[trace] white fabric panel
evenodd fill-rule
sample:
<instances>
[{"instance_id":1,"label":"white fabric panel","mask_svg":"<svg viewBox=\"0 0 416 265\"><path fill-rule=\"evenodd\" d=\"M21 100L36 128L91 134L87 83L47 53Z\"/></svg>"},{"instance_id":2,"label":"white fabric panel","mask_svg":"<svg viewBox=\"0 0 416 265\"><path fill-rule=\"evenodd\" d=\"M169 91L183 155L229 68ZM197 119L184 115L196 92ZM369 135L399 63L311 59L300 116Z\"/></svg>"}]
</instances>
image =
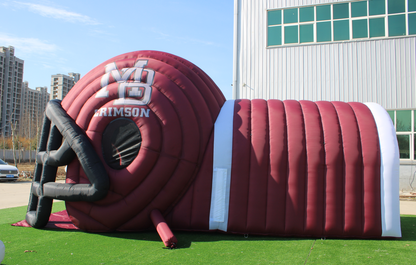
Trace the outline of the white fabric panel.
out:
<instances>
[{"instance_id":1,"label":"white fabric panel","mask_svg":"<svg viewBox=\"0 0 416 265\"><path fill-rule=\"evenodd\" d=\"M212 188L210 212L209 229L212 230L219 229L217 230L227 231L228 221L230 187L231 175L232 151L233 129L234 107L235 100L230 100L225 102L215 123L214 130L214 143L213 166Z\"/></svg>"},{"instance_id":2,"label":"white fabric panel","mask_svg":"<svg viewBox=\"0 0 416 265\"><path fill-rule=\"evenodd\" d=\"M213 204L212 211L212 218L213 222L219 223L223 223L225 220L226 205L225 204L227 193L226 187L227 183L227 169L221 168L214 168L213 176L214 182L213 180L213 185L212 195L213 193L212 200L212 206Z\"/></svg>"},{"instance_id":3,"label":"white fabric panel","mask_svg":"<svg viewBox=\"0 0 416 265\"><path fill-rule=\"evenodd\" d=\"M374 117L377 127L380 141L381 159L381 203L382 225L382 237L401 237L400 216L399 187L399 169L400 165L399 154L399 150L396 137L396 133L393 124L389 115L383 107L376 103L365 103L372 113Z\"/></svg>"}]
</instances>

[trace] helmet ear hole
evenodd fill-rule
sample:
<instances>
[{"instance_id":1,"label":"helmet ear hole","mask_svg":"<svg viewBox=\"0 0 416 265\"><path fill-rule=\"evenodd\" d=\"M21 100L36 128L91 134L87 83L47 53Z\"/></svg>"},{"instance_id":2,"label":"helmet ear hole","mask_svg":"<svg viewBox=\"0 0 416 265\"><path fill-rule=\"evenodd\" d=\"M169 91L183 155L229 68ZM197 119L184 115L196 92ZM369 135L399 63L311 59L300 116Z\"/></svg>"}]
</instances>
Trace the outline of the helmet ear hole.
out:
<instances>
[{"instance_id":1,"label":"helmet ear hole","mask_svg":"<svg viewBox=\"0 0 416 265\"><path fill-rule=\"evenodd\" d=\"M108 166L112 168L117 170L125 168L132 163L132 162L137 156L139 152L141 145L142 141L142 137L139 129L137 125L132 120L124 118L119 118L109 123L105 129L102 136L102 150L104 159Z\"/></svg>"}]
</instances>

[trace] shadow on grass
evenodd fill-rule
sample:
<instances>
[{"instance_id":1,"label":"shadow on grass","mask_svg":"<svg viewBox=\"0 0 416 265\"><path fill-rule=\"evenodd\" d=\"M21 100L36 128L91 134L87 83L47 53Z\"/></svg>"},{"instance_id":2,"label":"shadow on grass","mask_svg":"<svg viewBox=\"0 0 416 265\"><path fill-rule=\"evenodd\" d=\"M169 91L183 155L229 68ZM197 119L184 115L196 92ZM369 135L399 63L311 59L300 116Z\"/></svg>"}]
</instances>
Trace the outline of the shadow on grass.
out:
<instances>
[{"instance_id":1,"label":"shadow on grass","mask_svg":"<svg viewBox=\"0 0 416 265\"><path fill-rule=\"evenodd\" d=\"M207 242L228 241L232 241L236 242L241 241L279 241L283 242L298 241L306 241L310 240L321 239L320 237L312 237L308 238L300 237L285 237L267 236L249 235L249 236L237 234L230 234L219 232L197 232L177 231L173 231L178 242L177 248L189 248L193 242ZM378 239L376 240L397 241L416 241L416 216L406 215L408 216L401 216L401 220L402 238L392 238ZM121 232L113 233L99 233L103 236L126 239L135 240L153 241L160 242L160 238L155 230L144 231L146 232L125 233ZM349 238L353 240L357 239L360 240L368 240L366 239L354 238ZM330 240L336 240L340 238L326 238ZM341 240L348 240L348 238L344 238ZM83 233L82 231L76 231ZM369 240L375 240L373 239L367 239Z\"/></svg>"},{"instance_id":2,"label":"shadow on grass","mask_svg":"<svg viewBox=\"0 0 416 265\"><path fill-rule=\"evenodd\" d=\"M302 237L286 237L266 236L250 235L230 234L219 232L199 232L177 231L173 231L178 241L177 248L189 248L193 242L206 242L229 241L240 242L247 241L279 241L283 242L298 241L306 241L310 240L321 239L320 237L312 237L308 238ZM148 230L150 231L136 232L129 233L127 232L93 233L90 234L97 234L102 236L122 239L160 242L161 240L159 236L155 230ZM416 241L416 216L408 215L402 215L401 220L402 238L389 238L381 239L379 240L394 241ZM70 230L58 228L44 228L43 230L64 232L65 233L89 233L79 230ZM356 239L361 240L365 240L367 239L351 238L352 240ZM326 238L332 240L337 240L337 238ZM341 240L348 240L346 237Z\"/></svg>"},{"instance_id":3,"label":"shadow on grass","mask_svg":"<svg viewBox=\"0 0 416 265\"><path fill-rule=\"evenodd\" d=\"M193 242L207 242L230 241L236 242L241 241L283 241L287 242L292 241L307 241L314 240L314 238L286 237L259 236L255 235L250 235L228 234L220 232L199 232L177 231L173 231L175 236L178 240L177 248L189 248ZM139 240L162 241L156 231L147 231L149 232L133 233L104 233L100 235L118 238Z\"/></svg>"},{"instance_id":4,"label":"shadow on grass","mask_svg":"<svg viewBox=\"0 0 416 265\"><path fill-rule=\"evenodd\" d=\"M401 216L401 224L402 236L401 240L410 241L416 241L416 216L412 215L403 215L405 216Z\"/></svg>"},{"instance_id":5,"label":"shadow on grass","mask_svg":"<svg viewBox=\"0 0 416 265\"><path fill-rule=\"evenodd\" d=\"M203 232L181 231L172 231L178 240L177 248L189 248L193 242L206 242L229 241L283 241L287 242L292 241L302 241L315 240L315 238L293 237L260 236L256 235L229 234L222 232L212 231ZM97 233L92 233L79 230L71 230L59 228L44 228L41 230L49 231L53 231L67 233L86 233L121 239L134 240L147 241L162 242L156 230L151 230L139 232L119 232Z\"/></svg>"}]
</instances>

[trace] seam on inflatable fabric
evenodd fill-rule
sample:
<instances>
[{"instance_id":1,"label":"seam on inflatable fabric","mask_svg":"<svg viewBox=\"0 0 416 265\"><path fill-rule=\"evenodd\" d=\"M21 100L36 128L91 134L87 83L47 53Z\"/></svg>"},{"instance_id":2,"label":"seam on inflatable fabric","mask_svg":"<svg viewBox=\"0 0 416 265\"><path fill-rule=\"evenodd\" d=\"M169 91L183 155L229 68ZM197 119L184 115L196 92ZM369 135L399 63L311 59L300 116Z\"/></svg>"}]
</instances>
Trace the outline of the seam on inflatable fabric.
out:
<instances>
[{"instance_id":1,"label":"seam on inflatable fabric","mask_svg":"<svg viewBox=\"0 0 416 265\"><path fill-rule=\"evenodd\" d=\"M227 231L229 208L229 202L231 175L232 153L233 131L234 108L235 104L235 100L230 100L225 102L214 126L214 143L213 166L212 188L211 195L211 202L209 220L209 229L212 230L219 229L217 230Z\"/></svg>"},{"instance_id":2,"label":"seam on inflatable fabric","mask_svg":"<svg viewBox=\"0 0 416 265\"><path fill-rule=\"evenodd\" d=\"M268 147L267 145L268 150L268 154L267 158L268 158L267 168L266 189L266 193L265 222L264 227L266 232L268 227L267 225L268 223L268 218L269 192L269 178L271 178L271 137L270 128L271 130L270 123L270 110L269 101L265 101L266 108L267 112L267 120L266 118L267 123L266 126L267 126L266 130L267 138L266 137L267 141Z\"/></svg>"},{"instance_id":3,"label":"seam on inflatable fabric","mask_svg":"<svg viewBox=\"0 0 416 265\"><path fill-rule=\"evenodd\" d=\"M339 128L341 140L342 156L342 161L343 165L342 172L342 183L344 184L346 179L345 174L346 174L345 167L346 166L345 159L344 141L343 132L343 128L342 128L337 107L335 106L333 102L331 102L332 105L335 111L337 117ZM342 228L342 232L344 235L345 231L345 215L346 217L345 208L345 203L346 205L345 199L346 190L345 192L345 186L346 185L342 185L342 196L343 202L342 200L343 205L342 214L342 223L343 221Z\"/></svg>"},{"instance_id":4,"label":"seam on inflatable fabric","mask_svg":"<svg viewBox=\"0 0 416 265\"><path fill-rule=\"evenodd\" d=\"M285 186L285 200L283 206L284 204L284 218L283 220L284 224L283 228L286 233L286 225L287 207L288 187L289 167L289 151L288 132L288 124L287 119L288 121L286 107L284 100L282 103L284 114L284 119L285 133L284 137L285 137L284 141L286 149L285 151L286 153L286 167Z\"/></svg>"},{"instance_id":5,"label":"seam on inflatable fabric","mask_svg":"<svg viewBox=\"0 0 416 265\"><path fill-rule=\"evenodd\" d=\"M360 191L361 199L361 228L360 226L361 231L360 231L362 235L364 234L365 222L365 197L364 192L365 188L364 167L364 158L362 140L361 130L360 125L357 118L357 114L353 106L351 103L347 103L351 109L355 119L356 125L358 130L357 131L359 138L360 149L360 153L359 157L361 157L360 161L361 163L362 168L361 173L361 193Z\"/></svg>"},{"instance_id":6,"label":"seam on inflatable fabric","mask_svg":"<svg viewBox=\"0 0 416 265\"><path fill-rule=\"evenodd\" d=\"M249 155L247 163L248 163L248 181L247 190L246 195L247 193L246 205L245 210L246 208L245 217L245 229L247 232L249 217L248 219L249 214L250 198L250 193L251 173L251 168L252 154L253 148L252 144L253 138L252 136L253 132L252 118L253 112L253 102L254 101L250 100L248 106L249 104L249 110L248 108L249 113L248 118L249 116L249 138L248 143L249 141L249 147L248 149Z\"/></svg>"},{"instance_id":7,"label":"seam on inflatable fabric","mask_svg":"<svg viewBox=\"0 0 416 265\"><path fill-rule=\"evenodd\" d=\"M399 185L398 181L399 175L399 151L396 138L396 133L390 117L383 107L375 103L364 103L371 111L375 120L379 136L380 144L380 154L381 158L380 177L381 211L382 233L382 237L401 237L400 218Z\"/></svg>"},{"instance_id":8,"label":"seam on inflatable fabric","mask_svg":"<svg viewBox=\"0 0 416 265\"><path fill-rule=\"evenodd\" d=\"M327 162L327 156L325 146L325 133L324 128L321 111L319 106L316 102L315 104L317 109L317 111L319 115L320 127L322 134L323 154L324 158L323 160L325 165L323 170L324 174L323 181L323 207L322 232L323 236L325 234L326 218L326 210L327 204L326 206L327 184L327 165L326 160Z\"/></svg>"},{"instance_id":9,"label":"seam on inflatable fabric","mask_svg":"<svg viewBox=\"0 0 416 265\"><path fill-rule=\"evenodd\" d=\"M308 185L309 183L308 178L309 180L308 173L308 151L306 125L306 120L303 106L299 100L299 106L302 114L303 126L304 135L304 139L305 157L305 170L304 175L305 173L304 193L305 196L304 201L304 207L303 228L303 232L305 232L307 223L307 219L308 215L307 215L308 195Z\"/></svg>"}]
</instances>

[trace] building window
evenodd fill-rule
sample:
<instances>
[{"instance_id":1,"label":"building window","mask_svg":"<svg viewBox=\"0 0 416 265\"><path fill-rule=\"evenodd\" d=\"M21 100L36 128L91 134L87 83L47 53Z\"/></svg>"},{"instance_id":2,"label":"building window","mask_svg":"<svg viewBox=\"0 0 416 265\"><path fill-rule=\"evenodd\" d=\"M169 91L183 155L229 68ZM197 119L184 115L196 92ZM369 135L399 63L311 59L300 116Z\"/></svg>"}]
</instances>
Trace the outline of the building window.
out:
<instances>
[{"instance_id":1,"label":"building window","mask_svg":"<svg viewBox=\"0 0 416 265\"><path fill-rule=\"evenodd\" d=\"M368 37L368 24L366 19L361 19L357 20L353 20L352 23L353 39L366 38Z\"/></svg>"},{"instance_id":2,"label":"building window","mask_svg":"<svg viewBox=\"0 0 416 265\"><path fill-rule=\"evenodd\" d=\"M285 9L269 10L267 14L268 29L267 46L275 46L314 43L358 40L367 39L396 37L412 35L416 35L416 0L364 0L342 3L336 3Z\"/></svg>"},{"instance_id":3,"label":"building window","mask_svg":"<svg viewBox=\"0 0 416 265\"><path fill-rule=\"evenodd\" d=\"M282 19L281 10L276 10L278 11L269 11L268 14L268 26L269 24L268 31L268 46L282 45L282 34L281 29Z\"/></svg>"},{"instance_id":4,"label":"building window","mask_svg":"<svg viewBox=\"0 0 416 265\"><path fill-rule=\"evenodd\" d=\"M416 110L389 110L388 112L392 120L396 130L398 144L399 148L400 158L402 160L416 160Z\"/></svg>"}]
</instances>

